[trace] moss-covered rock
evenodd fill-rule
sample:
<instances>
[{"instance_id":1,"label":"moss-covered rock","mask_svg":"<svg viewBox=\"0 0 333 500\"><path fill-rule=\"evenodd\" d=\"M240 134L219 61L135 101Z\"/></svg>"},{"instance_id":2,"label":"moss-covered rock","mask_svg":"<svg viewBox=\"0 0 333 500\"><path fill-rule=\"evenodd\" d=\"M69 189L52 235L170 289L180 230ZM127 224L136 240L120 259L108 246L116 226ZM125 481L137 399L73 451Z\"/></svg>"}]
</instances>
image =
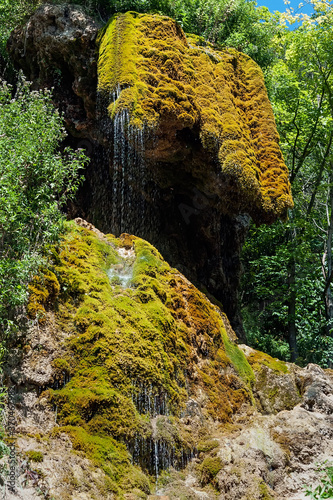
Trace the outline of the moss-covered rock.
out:
<instances>
[{"instance_id":1,"label":"moss-covered rock","mask_svg":"<svg viewBox=\"0 0 333 500\"><path fill-rule=\"evenodd\" d=\"M223 314L181 274L166 263L156 249L143 240L125 235L118 239L111 235L105 236L78 220L78 224L70 223L54 263L54 271L61 287L56 310L57 324L67 333L68 339L63 351L63 357L53 361L54 378L63 382L60 389L48 389L47 394L51 403L57 407L58 433L65 432L70 436L74 449L82 452L109 475L120 490L131 483L134 488L143 489L133 482L131 458L147 472L155 473L168 466L181 467L195 453L197 437L184 423L183 417L190 414L187 409L188 400L206 394L200 410L203 418L213 418L218 422L228 422L241 406L252 402L251 385L254 380L253 373L243 353L228 336L226 328L230 328ZM110 276L110 269L121 274L125 261L130 261L130 281L116 283ZM131 481L125 480L128 473Z\"/></svg>"},{"instance_id":2,"label":"moss-covered rock","mask_svg":"<svg viewBox=\"0 0 333 500\"><path fill-rule=\"evenodd\" d=\"M60 290L60 287L57 279L54 273L48 269L43 269L39 275L34 277L29 286L29 299L27 309L28 316L32 319L37 319L40 324L44 323L46 310L52 306L55 302Z\"/></svg>"},{"instance_id":3,"label":"moss-covered rock","mask_svg":"<svg viewBox=\"0 0 333 500\"><path fill-rule=\"evenodd\" d=\"M275 413L285 409L292 410L301 400L300 387L300 382L295 371L294 365L287 363L244 345L239 346L245 354L247 359L253 370L255 377L255 382L253 386L253 392L258 404L258 408L264 413L268 414Z\"/></svg>"},{"instance_id":4,"label":"moss-covered rock","mask_svg":"<svg viewBox=\"0 0 333 500\"><path fill-rule=\"evenodd\" d=\"M177 132L184 130L199 130L200 139L207 156L211 155L219 162L222 173L229 183L231 206L235 197L241 206L257 217L268 220L285 216L288 208L292 207L287 168L284 163L278 144L279 139L271 106L267 96L262 71L249 57L234 50L216 51L207 43L203 45L195 36L186 36L176 22L167 17L129 12L114 16L100 34L98 73L98 88L100 95L104 97L111 119L126 109L130 115L130 125L139 128L147 127L154 130L155 141L151 153L146 143L147 154L164 161L174 161L181 144L177 144Z\"/></svg>"}]
</instances>

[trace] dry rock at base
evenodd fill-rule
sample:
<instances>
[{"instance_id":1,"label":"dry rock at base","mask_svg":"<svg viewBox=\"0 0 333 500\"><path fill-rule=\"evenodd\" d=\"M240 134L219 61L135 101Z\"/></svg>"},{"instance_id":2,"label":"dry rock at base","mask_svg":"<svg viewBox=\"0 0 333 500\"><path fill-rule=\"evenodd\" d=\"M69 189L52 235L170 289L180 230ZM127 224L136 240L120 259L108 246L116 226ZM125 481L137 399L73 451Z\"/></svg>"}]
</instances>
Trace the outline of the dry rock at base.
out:
<instances>
[{"instance_id":1,"label":"dry rock at base","mask_svg":"<svg viewBox=\"0 0 333 500\"><path fill-rule=\"evenodd\" d=\"M186 478L175 477L169 486L162 488L160 492L174 498L183 493L185 499L215 498L217 493L219 500L263 500L306 500L304 485L316 487L320 478L317 469L317 464L322 464L327 460L332 462L333 452L333 417L331 408L333 392L333 378L331 370L325 370L311 363L304 369L288 363L288 373L283 374L268 367L264 364L256 366L254 391L261 414L256 411L246 417L240 418L233 428L225 429L221 427L216 428L213 436L218 445L209 456L220 459L221 469L213 481L215 493L207 489L202 490L200 482L200 466L204 459L203 455L188 465ZM272 390L280 383L280 397L273 405L271 401ZM286 393L289 389L296 396L292 408ZM246 346L241 346L248 357L258 352ZM269 383L264 387L260 373L264 369ZM283 409L284 399L289 408ZM255 387L259 383L260 390Z\"/></svg>"}]
</instances>

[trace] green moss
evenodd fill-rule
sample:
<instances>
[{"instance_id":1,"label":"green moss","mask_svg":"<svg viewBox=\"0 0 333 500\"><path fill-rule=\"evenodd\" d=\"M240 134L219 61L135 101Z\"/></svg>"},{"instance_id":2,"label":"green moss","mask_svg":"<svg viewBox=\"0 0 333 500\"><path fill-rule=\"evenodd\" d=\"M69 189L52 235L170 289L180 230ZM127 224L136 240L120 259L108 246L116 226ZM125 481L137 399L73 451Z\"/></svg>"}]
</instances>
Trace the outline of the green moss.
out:
<instances>
[{"instance_id":1,"label":"green moss","mask_svg":"<svg viewBox=\"0 0 333 500\"><path fill-rule=\"evenodd\" d=\"M111 234L106 237L77 225L68 224L64 240L54 261L54 269L61 287L58 298L56 321L67 333L63 357L53 361L54 377L60 380L64 373L72 378L59 390L48 390L49 401L57 407L57 420L60 432L67 432L71 438L75 449L85 454L106 472L119 495L124 491L148 491L148 477L130 462L130 456L123 444L144 443L141 449L149 449L153 433L166 449L172 449L175 458L188 454L195 448L195 439L181 421L186 402L200 388L209 398L206 410L213 418L227 423L244 402L251 403L251 370L239 348L229 340L223 315L209 300L181 275L167 264L155 248L141 239L128 236L116 240ZM123 247L134 250L134 256L130 258L133 274L131 286L123 287L109 280L108 271L124 264L124 259L117 250ZM150 458L141 457L147 467ZM154 429L151 419L155 414Z\"/></svg>"},{"instance_id":2,"label":"green moss","mask_svg":"<svg viewBox=\"0 0 333 500\"><path fill-rule=\"evenodd\" d=\"M102 468L108 476L117 484L121 478L128 474L132 467L129 454L124 444L119 443L109 436L105 436L91 435L81 427L77 426L64 426L53 429L53 436L63 432L67 433L72 441L73 449L77 451L82 452L96 465ZM120 491L118 485L116 490Z\"/></svg>"},{"instance_id":3,"label":"green moss","mask_svg":"<svg viewBox=\"0 0 333 500\"><path fill-rule=\"evenodd\" d=\"M244 206L255 217L270 221L285 216L287 209L292 207L288 172L278 145L279 139L271 106L268 99L261 70L249 57L232 49L218 51L199 37L191 36L186 37L177 23L169 18L157 15L129 13L115 15L102 31L99 38L98 88L111 117L125 109L130 112L131 125L141 128L145 125L154 129L157 136L168 134L173 138L176 130L199 127L202 147L212 153L219 163L223 174L229 182L230 200L234 197L244 200Z\"/></svg>"},{"instance_id":4,"label":"green moss","mask_svg":"<svg viewBox=\"0 0 333 500\"><path fill-rule=\"evenodd\" d=\"M219 446L219 442L216 440L206 440L208 441L203 441L198 443L197 448L198 453L206 453L211 451L215 449Z\"/></svg>"},{"instance_id":5,"label":"green moss","mask_svg":"<svg viewBox=\"0 0 333 500\"><path fill-rule=\"evenodd\" d=\"M29 286L29 300L27 306L27 312L29 317L33 319L37 318L39 323L43 324L45 321L46 310L54 305L60 290L60 286L56 276L50 269L42 269L39 275L34 277Z\"/></svg>"},{"instance_id":6,"label":"green moss","mask_svg":"<svg viewBox=\"0 0 333 500\"><path fill-rule=\"evenodd\" d=\"M255 351L247 356L247 359L254 371L260 371L263 364L275 372L285 373L289 373L289 369L286 363L278 359L272 357L267 354L260 351Z\"/></svg>"},{"instance_id":7,"label":"green moss","mask_svg":"<svg viewBox=\"0 0 333 500\"><path fill-rule=\"evenodd\" d=\"M43 461L43 453L39 451L30 450L25 453L25 454L30 461L31 459L34 463L35 462L39 463Z\"/></svg>"},{"instance_id":8,"label":"green moss","mask_svg":"<svg viewBox=\"0 0 333 500\"><path fill-rule=\"evenodd\" d=\"M121 487L125 490L132 491L130 492L134 493L140 497L138 498L146 498L146 495L149 495L151 489L151 485L149 480L147 476L137 467L133 467L129 473L125 475L121 483Z\"/></svg>"},{"instance_id":9,"label":"green moss","mask_svg":"<svg viewBox=\"0 0 333 500\"><path fill-rule=\"evenodd\" d=\"M208 483L213 481L218 473L219 473L223 466L221 459L217 457L211 458L213 457L206 457L203 461L199 468L201 474L200 479L200 480L203 485L208 484Z\"/></svg>"},{"instance_id":10,"label":"green moss","mask_svg":"<svg viewBox=\"0 0 333 500\"><path fill-rule=\"evenodd\" d=\"M254 384L255 378L253 371L246 357L243 352L239 349L237 345L230 341L226 333L223 335L223 339L226 353L230 359L237 372L242 379L248 384L252 386Z\"/></svg>"}]
</instances>

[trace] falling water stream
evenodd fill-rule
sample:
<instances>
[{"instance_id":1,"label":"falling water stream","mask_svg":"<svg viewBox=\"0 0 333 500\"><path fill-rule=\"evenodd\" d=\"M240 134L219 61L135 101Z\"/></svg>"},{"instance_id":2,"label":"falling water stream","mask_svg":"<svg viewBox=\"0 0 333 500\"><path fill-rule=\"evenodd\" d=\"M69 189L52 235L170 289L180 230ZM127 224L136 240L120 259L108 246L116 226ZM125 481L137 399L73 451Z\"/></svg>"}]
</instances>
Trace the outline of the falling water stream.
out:
<instances>
[{"instance_id":1,"label":"falling water stream","mask_svg":"<svg viewBox=\"0 0 333 500\"><path fill-rule=\"evenodd\" d=\"M136 234L142 234L144 228L146 216L146 202L145 197L147 177L146 167L144 159L144 140L146 131L144 126L138 127L131 124L129 110L125 107L117 111L112 121L110 117L106 126L110 142L114 146L111 155L112 194L112 205L111 222L114 234L120 234L124 232L128 232ZM111 93L111 101L114 105L120 97L122 89L119 84L116 89Z\"/></svg>"},{"instance_id":2,"label":"falling water stream","mask_svg":"<svg viewBox=\"0 0 333 500\"><path fill-rule=\"evenodd\" d=\"M135 253L133 248L130 249L120 248L116 250L119 256L119 261L115 264L114 264L107 270L107 274L109 278L111 285L116 286L118 285L122 288L130 288L133 276L133 266L135 259Z\"/></svg>"}]
</instances>

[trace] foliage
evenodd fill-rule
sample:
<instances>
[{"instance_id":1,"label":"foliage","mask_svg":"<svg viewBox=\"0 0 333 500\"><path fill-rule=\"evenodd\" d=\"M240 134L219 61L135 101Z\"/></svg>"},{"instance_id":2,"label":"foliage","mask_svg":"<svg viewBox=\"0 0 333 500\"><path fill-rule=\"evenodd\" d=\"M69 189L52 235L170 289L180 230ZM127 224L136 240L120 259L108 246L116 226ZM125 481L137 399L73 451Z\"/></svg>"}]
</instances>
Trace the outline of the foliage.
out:
<instances>
[{"instance_id":1,"label":"foliage","mask_svg":"<svg viewBox=\"0 0 333 500\"><path fill-rule=\"evenodd\" d=\"M249 344L253 347L290 362L290 351L288 343L288 304L290 289L288 282L289 273L288 264L291 254L296 258L296 281L294 287L296 294L296 311L295 318L298 334L298 363L303 364L311 362L325 365L332 349L332 343L325 330L325 309L322 297L324 282L321 270L320 254L318 254L318 242L314 233L315 226L307 224L300 217L298 221L291 219L284 225L280 222L268 227L252 227L243 250L244 273L243 280L243 318ZM297 221L303 231L297 240L287 240Z\"/></svg>"},{"instance_id":2,"label":"foliage","mask_svg":"<svg viewBox=\"0 0 333 500\"><path fill-rule=\"evenodd\" d=\"M53 109L50 93L46 91L34 92L30 91L29 84L22 79L13 98L11 88L2 81L0 88L0 264L0 326L2 337L13 328L15 311L25 304L28 296L28 282L40 266L46 262L42 247L48 243L56 241L62 228L63 216L61 209L65 201L73 197L79 184L78 172L84 163L84 156L81 151L76 152L66 149L62 154L57 151L58 144L65 136L61 116Z\"/></svg>"},{"instance_id":3,"label":"foliage","mask_svg":"<svg viewBox=\"0 0 333 500\"><path fill-rule=\"evenodd\" d=\"M11 31L18 25L24 22L40 3L40 0L21 0L17 1L5 0L0 0L0 76L3 77L8 76L8 69L10 69L10 62L8 59L6 49L6 44Z\"/></svg>"},{"instance_id":4,"label":"foliage","mask_svg":"<svg viewBox=\"0 0 333 500\"><path fill-rule=\"evenodd\" d=\"M332 73L333 63L332 52L327 48L333 44L333 13L326 2L313 2L317 14L312 18L305 16L302 26L293 31L281 30L272 42L279 59L266 71L267 84L281 139L280 144L289 168L295 207L287 224L277 223L267 228L252 228L244 250L244 266L245 270L243 300L243 309L245 324L250 344L275 356L296 360L301 364L313 362L327 366L332 360L333 339L331 335L330 286L332 261L331 256L333 191L332 193L333 83ZM290 14L281 16L282 21L294 22L295 17ZM292 335L297 337L292 343Z\"/></svg>"},{"instance_id":5,"label":"foliage","mask_svg":"<svg viewBox=\"0 0 333 500\"><path fill-rule=\"evenodd\" d=\"M333 498L333 464L329 463L326 460L322 465L317 466L317 471L321 473L320 483L322 483L315 488L311 487L305 487L305 495L310 497L311 499L316 500L328 499Z\"/></svg>"},{"instance_id":6,"label":"foliage","mask_svg":"<svg viewBox=\"0 0 333 500\"><path fill-rule=\"evenodd\" d=\"M206 457L203 461L199 468L201 475L200 480L202 485L208 484L209 482L213 482L216 476L220 471L222 469L223 465L221 458L217 457Z\"/></svg>"},{"instance_id":7,"label":"foliage","mask_svg":"<svg viewBox=\"0 0 333 500\"><path fill-rule=\"evenodd\" d=\"M6 351L5 347L8 334L14 332L17 326L17 312L26 304L28 296L28 285L31 278L47 260L43 246L56 241L62 228L64 218L61 209L65 202L74 196L79 182L78 172L85 162L83 153L64 150L62 154L57 151L60 142L65 136L61 116L53 108L50 93L46 91L32 92L28 83L21 79L14 96L12 88L3 81L0 82L0 368L3 363ZM4 442L4 429L0 424L0 459L9 450ZM0 405L4 405L5 391L0 391Z\"/></svg>"},{"instance_id":8,"label":"foliage","mask_svg":"<svg viewBox=\"0 0 333 500\"><path fill-rule=\"evenodd\" d=\"M242 51L250 56L263 67L267 66L274 58L274 53L269 42L277 27L277 22L272 21L276 18L269 13L267 8L257 8L255 1L240 0L187 0L77 0L89 13L96 16L106 22L110 16L116 13L124 13L130 11L135 11L141 13L158 13L169 16L174 19L181 25L185 32L195 34L220 47L232 47Z\"/></svg>"}]
</instances>

